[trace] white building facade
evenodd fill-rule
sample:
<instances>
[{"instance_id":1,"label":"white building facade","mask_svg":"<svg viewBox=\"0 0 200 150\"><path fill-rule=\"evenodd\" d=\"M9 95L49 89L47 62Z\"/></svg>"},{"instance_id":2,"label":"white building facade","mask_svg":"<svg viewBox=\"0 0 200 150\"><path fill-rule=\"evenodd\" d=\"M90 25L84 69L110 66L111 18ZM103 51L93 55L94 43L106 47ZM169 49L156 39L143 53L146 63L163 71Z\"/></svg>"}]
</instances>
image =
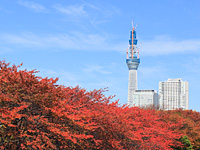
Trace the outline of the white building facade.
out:
<instances>
[{"instance_id":1,"label":"white building facade","mask_svg":"<svg viewBox=\"0 0 200 150\"><path fill-rule=\"evenodd\" d=\"M139 107L150 107L152 106L157 107L158 105L158 93L154 90L135 90L133 95L132 96L133 102L132 100L130 104L129 102L129 106L132 107L136 106Z\"/></svg>"},{"instance_id":2,"label":"white building facade","mask_svg":"<svg viewBox=\"0 0 200 150\"><path fill-rule=\"evenodd\" d=\"M137 70L129 70L129 75L128 90L128 104L131 105L129 104L133 102L133 96L135 92L135 91L137 88Z\"/></svg>"},{"instance_id":3,"label":"white building facade","mask_svg":"<svg viewBox=\"0 0 200 150\"><path fill-rule=\"evenodd\" d=\"M189 108L189 83L186 81L182 81L182 79L168 79L168 81L160 82L159 83L159 101L160 109L167 110L173 110L181 108L184 110L190 109Z\"/></svg>"}]
</instances>

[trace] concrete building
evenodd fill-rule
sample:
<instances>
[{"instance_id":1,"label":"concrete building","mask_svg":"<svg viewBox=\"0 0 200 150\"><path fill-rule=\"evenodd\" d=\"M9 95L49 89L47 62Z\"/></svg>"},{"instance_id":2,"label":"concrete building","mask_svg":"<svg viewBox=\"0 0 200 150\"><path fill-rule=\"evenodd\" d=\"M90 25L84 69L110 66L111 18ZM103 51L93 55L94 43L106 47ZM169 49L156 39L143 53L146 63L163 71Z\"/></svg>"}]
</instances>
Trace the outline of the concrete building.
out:
<instances>
[{"instance_id":1,"label":"concrete building","mask_svg":"<svg viewBox=\"0 0 200 150\"><path fill-rule=\"evenodd\" d=\"M129 74L128 91L128 105L132 103L133 101L133 95L135 91L136 89L137 91L137 71L140 61L139 55L139 51L138 51L136 46L137 46L136 32L133 26L131 33L130 32L129 48L127 50L127 57L126 62L129 70Z\"/></svg>"},{"instance_id":2,"label":"concrete building","mask_svg":"<svg viewBox=\"0 0 200 150\"><path fill-rule=\"evenodd\" d=\"M158 105L158 93L154 90L135 90L134 94L132 95L133 99L133 101L129 102L129 106L134 107L132 106L145 107L150 107L154 106L157 107Z\"/></svg>"},{"instance_id":3,"label":"concrete building","mask_svg":"<svg viewBox=\"0 0 200 150\"><path fill-rule=\"evenodd\" d=\"M186 81L182 81L182 79L168 79L168 81L160 82L159 83L159 98L160 108L166 110L172 110L181 108L185 110L185 109L189 109L189 83Z\"/></svg>"}]
</instances>

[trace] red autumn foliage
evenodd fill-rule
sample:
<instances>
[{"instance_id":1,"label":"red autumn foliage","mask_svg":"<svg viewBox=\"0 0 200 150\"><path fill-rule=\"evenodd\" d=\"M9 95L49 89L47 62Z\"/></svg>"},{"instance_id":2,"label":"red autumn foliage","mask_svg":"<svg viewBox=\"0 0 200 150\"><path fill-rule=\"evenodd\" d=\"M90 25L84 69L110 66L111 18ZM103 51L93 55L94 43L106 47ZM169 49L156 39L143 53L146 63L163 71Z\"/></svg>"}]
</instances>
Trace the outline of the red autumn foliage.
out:
<instances>
[{"instance_id":1,"label":"red autumn foliage","mask_svg":"<svg viewBox=\"0 0 200 150\"><path fill-rule=\"evenodd\" d=\"M181 126L176 126L178 127L173 130L187 136L193 146L193 149L200 149L200 112L198 112L190 110L183 110L179 109L181 110L162 111L157 112L159 113L163 121L168 122L174 122L174 123L182 121L180 122Z\"/></svg>"},{"instance_id":2,"label":"red autumn foliage","mask_svg":"<svg viewBox=\"0 0 200 150\"><path fill-rule=\"evenodd\" d=\"M107 149L111 150L120 149L161 149L165 150L170 149L170 145L180 145L176 140L182 135L174 130L182 122L173 122L165 121L159 116L155 110L146 109L141 109L137 107L130 108L126 106L119 106L118 102L109 102L114 97L105 97L103 93L104 90L96 90L88 92L84 89L78 87L67 87L56 85L57 79L42 78L35 75L36 71L19 70L19 66L14 65L11 67L3 61L0 64L0 138L0 145L1 149Z\"/></svg>"}]
</instances>

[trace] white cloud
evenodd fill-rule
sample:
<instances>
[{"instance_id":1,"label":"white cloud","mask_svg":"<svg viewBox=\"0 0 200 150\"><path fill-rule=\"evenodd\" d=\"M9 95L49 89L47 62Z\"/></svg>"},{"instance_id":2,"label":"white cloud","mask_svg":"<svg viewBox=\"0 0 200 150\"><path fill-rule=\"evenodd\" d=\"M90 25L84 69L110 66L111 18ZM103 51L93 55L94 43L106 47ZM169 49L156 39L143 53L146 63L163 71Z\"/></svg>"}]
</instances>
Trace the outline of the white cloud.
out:
<instances>
[{"instance_id":1,"label":"white cloud","mask_svg":"<svg viewBox=\"0 0 200 150\"><path fill-rule=\"evenodd\" d=\"M83 69L84 72L89 73L94 73L107 74L111 74L111 72L106 70L107 69L103 66L97 65L91 64L93 65L88 65L87 67Z\"/></svg>"},{"instance_id":2,"label":"white cloud","mask_svg":"<svg viewBox=\"0 0 200 150\"><path fill-rule=\"evenodd\" d=\"M98 25L105 23L109 21L115 16L119 16L121 13L118 8L117 8L112 5L103 5L98 2L94 1L91 3L85 2L84 0L84 2L68 5L63 6L59 4L53 6L54 8L54 9L63 14L65 14L65 20L75 22L73 23L78 23L78 26L87 26L88 24L93 27L98 28ZM81 24L82 21L86 22L88 23Z\"/></svg>"},{"instance_id":3,"label":"white cloud","mask_svg":"<svg viewBox=\"0 0 200 150\"><path fill-rule=\"evenodd\" d=\"M113 44L108 42L108 38L109 36L105 34L86 34L78 32L74 32L70 34L49 35L41 36L42 35L37 35L30 33L25 33L18 35L10 34L6 34L0 35L0 40L4 42L3 43L8 45L9 46L13 45L22 47L39 48L45 49L48 48L55 48L60 49L58 48L69 50L93 50L91 51L100 50L108 50L119 51L123 48L123 44L117 43L118 44L114 43Z\"/></svg>"},{"instance_id":4,"label":"white cloud","mask_svg":"<svg viewBox=\"0 0 200 150\"><path fill-rule=\"evenodd\" d=\"M120 9L119 9L113 5L111 5L107 3L106 6L104 3L103 5L100 3L93 1L93 3L83 2L83 4L87 10L93 11L97 12L90 15L103 15L103 16L108 18L109 17L116 15L119 16L121 13Z\"/></svg>"},{"instance_id":5,"label":"white cloud","mask_svg":"<svg viewBox=\"0 0 200 150\"><path fill-rule=\"evenodd\" d=\"M85 10L84 11L84 6L82 5L73 5L65 6L65 7L58 4L53 7L60 12L68 15L77 16L83 16L87 14Z\"/></svg>"},{"instance_id":6,"label":"white cloud","mask_svg":"<svg viewBox=\"0 0 200 150\"><path fill-rule=\"evenodd\" d=\"M32 46L41 45L40 40L39 42L39 37L35 36L34 34L26 33L27 34L18 35L6 34L0 35L0 40L1 38L4 42L16 45L27 46Z\"/></svg>"},{"instance_id":7,"label":"white cloud","mask_svg":"<svg viewBox=\"0 0 200 150\"><path fill-rule=\"evenodd\" d=\"M47 12L46 8L40 4L33 2L28 1L24 1L20 0L18 3L21 5L26 7L36 12L44 12L42 13Z\"/></svg>"},{"instance_id":8,"label":"white cloud","mask_svg":"<svg viewBox=\"0 0 200 150\"><path fill-rule=\"evenodd\" d=\"M171 38L167 36L159 36L154 39L155 40L146 41L142 41L142 46L140 50L141 50L141 55L162 55L179 53L188 53L193 51L197 51L200 50L200 39L192 39L178 40Z\"/></svg>"},{"instance_id":9,"label":"white cloud","mask_svg":"<svg viewBox=\"0 0 200 150\"><path fill-rule=\"evenodd\" d=\"M108 34L87 34L80 32L72 32L68 34L54 34L42 35L38 35L31 33L25 33L17 35L13 34L4 34L0 35L0 40L4 43L3 47L9 47L13 45L21 47L37 48L45 50L48 49L53 49L76 50L99 51L116 51L125 53L127 45L127 41L118 42L114 42L114 37ZM159 55L180 54L182 53L187 54L194 52L200 51L200 39L193 39L177 40L167 37L166 38L162 37L158 37L150 41L142 41L142 45L140 49L140 55L144 56L150 56L152 55L157 56Z\"/></svg>"}]
</instances>

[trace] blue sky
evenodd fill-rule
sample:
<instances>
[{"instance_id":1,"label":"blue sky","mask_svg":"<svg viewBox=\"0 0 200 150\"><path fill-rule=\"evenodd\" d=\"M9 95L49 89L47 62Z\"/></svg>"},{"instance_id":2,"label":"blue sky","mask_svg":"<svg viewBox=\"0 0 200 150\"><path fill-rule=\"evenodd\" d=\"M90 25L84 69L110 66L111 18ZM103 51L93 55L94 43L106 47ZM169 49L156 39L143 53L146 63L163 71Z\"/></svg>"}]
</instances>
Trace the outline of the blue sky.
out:
<instances>
[{"instance_id":1,"label":"blue sky","mask_svg":"<svg viewBox=\"0 0 200 150\"><path fill-rule=\"evenodd\" d=\"M189 97L190 109L200 111L200 87L200 12L199 8L200 4L200 0L150 0L126 0L122 1L118 0L78 0L74 1L70 0L14 0L16 1L1 0L0 7L0 54L1 60L5 60L17 65L23 62L22 69L26 68L29 70L36 69L40 71L39 76L47 77L59 77L59 84L67 86L79 86L88 90L98 89L108 87L109 91L104 94L108 95L117 95L113 100L119 99L119 104L124 104L127 102L128 78L128 69L125 62L130 30L132 21L137 27L137 33L138 43L141 43L140 54L141 63L138 69L138 89L151 89L158 90L158 85L159 81L165 81L169 78L181 78L189 82Z\"/></svg>"}]
</instances>

